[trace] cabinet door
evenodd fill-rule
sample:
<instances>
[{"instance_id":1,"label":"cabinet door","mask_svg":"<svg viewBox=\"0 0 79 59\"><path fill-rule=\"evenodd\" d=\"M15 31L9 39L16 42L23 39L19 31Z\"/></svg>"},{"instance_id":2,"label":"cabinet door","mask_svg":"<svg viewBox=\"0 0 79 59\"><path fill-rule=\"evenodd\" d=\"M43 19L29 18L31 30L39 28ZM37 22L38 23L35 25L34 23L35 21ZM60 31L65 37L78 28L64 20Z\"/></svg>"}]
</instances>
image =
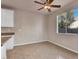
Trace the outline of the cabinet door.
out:
<instances>
[{"instance_id":1,"label":"cabinet door","mask_svg":"<svg viewBox=\"0 0 79 59\"><path fill-rule=\"evenodd\" d=\"M1 27L14 27L14 11L13 10L3 9L2 7L1 12Z\"/></svg>"}]
</instances>

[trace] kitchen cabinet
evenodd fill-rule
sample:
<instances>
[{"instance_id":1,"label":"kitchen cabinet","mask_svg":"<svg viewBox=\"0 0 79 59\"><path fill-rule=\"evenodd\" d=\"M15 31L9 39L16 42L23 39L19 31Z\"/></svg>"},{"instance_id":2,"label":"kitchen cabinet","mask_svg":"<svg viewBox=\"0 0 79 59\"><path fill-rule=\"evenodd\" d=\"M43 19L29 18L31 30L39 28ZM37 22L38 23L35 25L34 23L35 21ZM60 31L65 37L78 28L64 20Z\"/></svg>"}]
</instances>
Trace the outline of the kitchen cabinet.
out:
<instances>
[{"instance_id":1,"label":"kitchen cabinet","mask_svg":"<svg viewBox=\"0 0 79 59\"><path fill-rule=\"evenodd\" d=\"M6 46L4 45L2 46L1 47L1 59L6 59Z\"/></svg>"},{"instance_id":2,"label":"kitchen cabinet","mask_svg":"<svg viewBox=\"0 0 79 59\"><path fill-rule=\"evenodd\" d=\"M13 49L14 45L14 35L12 35L11 38L9 38L6 42L2 44L1 49L1 59L7 59L6 51L12 49ZM8 38L5 36L4 36L4 37Z\"/></svg>"},{"instance_id":3,"label":"kitchen cabinet","mask_svg":"<svg viewBox=\"0 0 79 59\"><path fill-rule=\"evenodd\" d=\"M1 27L14 27L14 10L6 9L2 8L1 11Z\"/></svg>"}]
</instances>

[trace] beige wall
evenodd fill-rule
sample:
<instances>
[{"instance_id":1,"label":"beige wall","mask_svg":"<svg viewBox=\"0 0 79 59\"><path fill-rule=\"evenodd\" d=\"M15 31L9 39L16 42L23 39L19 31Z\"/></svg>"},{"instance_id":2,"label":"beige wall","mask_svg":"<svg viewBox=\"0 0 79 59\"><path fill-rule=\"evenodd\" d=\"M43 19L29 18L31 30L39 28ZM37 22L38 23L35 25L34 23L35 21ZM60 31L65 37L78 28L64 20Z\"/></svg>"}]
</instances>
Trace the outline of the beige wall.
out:
<instances>
[{"instance_id":1,"label":"beige wall","mask_svg":"<svg viewBox=\"0 0 79 59\"><path fill-rule=\"evenodd\" d=\"M45 34L46 36L45 25L44 26L45 22L46 19L44 15L38 14L32 12L28 12L23 10L15 10L15 28L16 28L15 32L16 30L15 35L15 45L20 45L32 43L36 42L45 41L46 41L46 39L45 36L46 38Z\"/></svg>"},{"instance_id":2,"label":"beige wall","mask_svg":"<svg viewBox=\"0 0 79 59\"><path fill-rule=\"evenodd\" d=\"M63 34L57 34L56 31L56 18L57 14L61 13L62 12L68 8L68 7L61 9L60 12L58 12L59 10L53 13L51 14L53 15L47 16L49 15L46 16L39 14L31 12L29 12L22 10L15 10L15 26L16 30L15 39L15 45L21 45L26 44L43 41L49 41L53 43L61 46L71 50L75 52L77 52L77 45L78 41L77 43L78 40L77 35L71 35L67 34L69 35ZM72 5L71 3L70 8L73 6L74 6L74 4Z\"/></svg>"},{"instance_id":3,"label":"beige wall","mask_svg":"<svg viewBox=\"0 0 79 59\"><path fill-rule=\"evenodd\" d=\"M78 40L77 35L67 34L57 34L56 31L57 31L56 26L57 28L56 19L57 21L56 17L57 15L65 10L67 10L68 6L71 8L76 4L72 4L67 6L66 7L59 10L55 12L51 15L50 14L49 18L48 31L49 29L48 34L49 32L48 36L49 34L49 41L53 43L63 47L71 50L75 52L77 52L77 51L78 47L77 49L78 45Z\"/></svg>"}]
</instances>

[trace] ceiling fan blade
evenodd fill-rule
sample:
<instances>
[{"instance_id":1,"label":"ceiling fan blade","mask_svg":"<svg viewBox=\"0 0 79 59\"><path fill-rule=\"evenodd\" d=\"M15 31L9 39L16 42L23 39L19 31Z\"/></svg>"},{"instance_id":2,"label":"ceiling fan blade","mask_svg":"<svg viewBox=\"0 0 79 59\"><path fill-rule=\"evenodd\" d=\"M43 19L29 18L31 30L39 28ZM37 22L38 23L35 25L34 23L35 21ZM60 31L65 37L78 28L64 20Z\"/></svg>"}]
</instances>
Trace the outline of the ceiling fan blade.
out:
<instances>
[{"instance_id":1,"label":"ceiling fan blade","mask_svg":"<svg viewBox=\"0 0 79 59\"><path fill-rule=\"evenodd\" d=\"M39 4L43 5L45 4L37 1L34 1L34 2Z\"/></svg>"},{"instance_id":2,"label":"ceiling fan blade","mask_svg":"<svg viewBox=\"0 0 79 59\"><path fill-rule=\"evenodd\" d=\"M49 7L55 7L60 8L62 6L60 5L52 5Z\"/></svg>"},{"instance_id":3,"label":"ceiling fan blade","mask_svg":"<svg viewBox=\"0 0 79 59\"><path fill-rule=\"evenodd\" d=\"M48 12L51 12L51 9L48 9Z\"/></svg>"},{"instance_id":4,"label":"ceiling fan blade","mask_svg":"<svg viewBox=\"0 0 79 59\"><path fill-rule=\"evenodd\" d=\"M50 4L55 0L48 0L48 4Z\"/></svg>"},{"instance_id":5,"label":"ceiling fan blade","mask_svg":"<svg viewBox=\"0 0 79 59\"><path fill-rule=\"evenodd\" d=\"M45 7L42 7L37 10L40 10L44 8Z\"/></svg>"}]
</instances>

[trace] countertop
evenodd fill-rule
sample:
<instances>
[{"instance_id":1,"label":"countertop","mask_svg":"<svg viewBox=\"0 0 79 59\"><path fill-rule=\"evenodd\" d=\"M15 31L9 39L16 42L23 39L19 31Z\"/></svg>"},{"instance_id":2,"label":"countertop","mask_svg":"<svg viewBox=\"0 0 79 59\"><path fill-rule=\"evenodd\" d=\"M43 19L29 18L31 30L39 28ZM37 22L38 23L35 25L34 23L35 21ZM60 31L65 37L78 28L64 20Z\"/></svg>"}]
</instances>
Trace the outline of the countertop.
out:
<instances>
[{"instance_id":1,"label":"countertop","mask_svg":"<svg viewBox=\"0 0 79 59\"><path fill-rule=\"evenodd\" d=\"M4 32L6 33L1 33L1 37L2 36L14 35L14 32Z\"/></svg>"}]
</instances>

